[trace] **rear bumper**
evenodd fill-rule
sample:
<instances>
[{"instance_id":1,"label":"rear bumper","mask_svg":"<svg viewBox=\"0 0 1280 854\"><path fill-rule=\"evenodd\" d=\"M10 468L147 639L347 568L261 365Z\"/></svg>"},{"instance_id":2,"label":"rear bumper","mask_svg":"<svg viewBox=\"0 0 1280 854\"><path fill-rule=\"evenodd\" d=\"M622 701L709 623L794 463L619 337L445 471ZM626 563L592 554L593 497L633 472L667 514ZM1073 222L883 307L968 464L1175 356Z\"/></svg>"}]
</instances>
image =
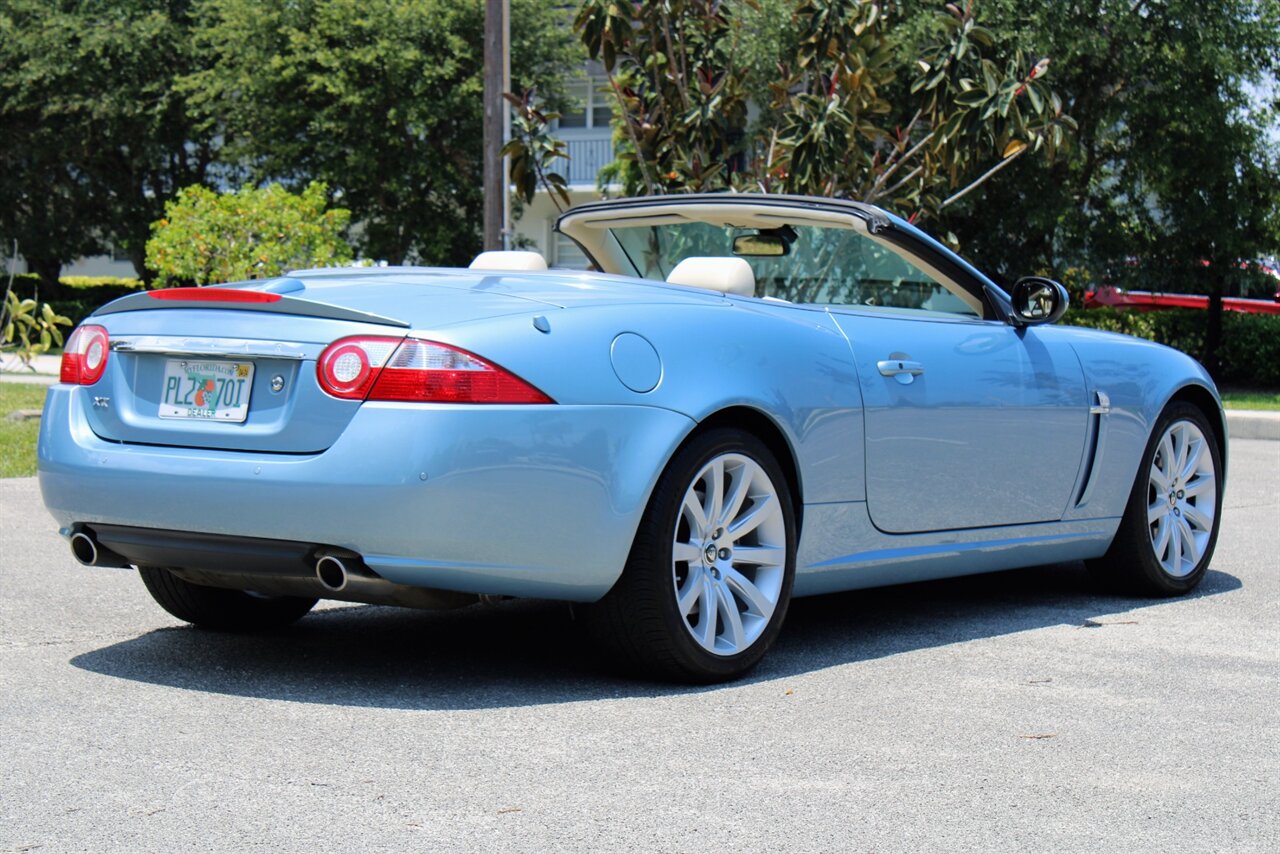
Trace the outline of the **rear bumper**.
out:
<instances>
[{"instance_id":1,"label":"rear bumper","mask_svg":"<svg viewBox=\"0 0 1280 854\"><path fill-rule=\"evenodd\" d=\"M693 420L668 410L633 406L463 406L366 403L332 447L319 454L291 455L118 444L97 438L84 419L83 388L55 384L48 394L39 443L39 480L45 504L61 527L94 523L321 544L357 552L377 575L395 583L467 592L591 601L605 594L620 573L646 503L662 466L693 426Z\"/></svg>"}]
</instances>

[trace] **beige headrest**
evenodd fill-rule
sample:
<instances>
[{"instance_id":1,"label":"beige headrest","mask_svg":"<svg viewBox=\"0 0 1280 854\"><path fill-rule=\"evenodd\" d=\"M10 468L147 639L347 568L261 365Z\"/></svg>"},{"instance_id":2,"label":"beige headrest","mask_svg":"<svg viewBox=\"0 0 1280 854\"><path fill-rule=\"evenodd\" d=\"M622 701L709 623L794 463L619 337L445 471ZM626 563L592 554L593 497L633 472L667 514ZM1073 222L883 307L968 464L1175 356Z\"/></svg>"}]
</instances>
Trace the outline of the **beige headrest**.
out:
<instances>
[{"instance_id":1,"label":"beige headrest","mask_svg":"<svg viewBox=\"0 0 1280 854\"><path fill-rule=\"evenodd\" d=\"M548 269L546 261L540 253L531 251L503 250L482 251L469 265L469 269L478 270L522 271L544 271Z\"/></svg>"},{"instance_id":2,"label":"beige headrest","mask_svg":"<svg viewBox=\"0 0 1280 854\"><path fill-rule=\"evenodd\" d=\"M755 296L755 280L753 271L746 260L736 257L688 257L679 262L666 278L667 283L700 288L743 296Z\"/></svg>"}]
</instances>

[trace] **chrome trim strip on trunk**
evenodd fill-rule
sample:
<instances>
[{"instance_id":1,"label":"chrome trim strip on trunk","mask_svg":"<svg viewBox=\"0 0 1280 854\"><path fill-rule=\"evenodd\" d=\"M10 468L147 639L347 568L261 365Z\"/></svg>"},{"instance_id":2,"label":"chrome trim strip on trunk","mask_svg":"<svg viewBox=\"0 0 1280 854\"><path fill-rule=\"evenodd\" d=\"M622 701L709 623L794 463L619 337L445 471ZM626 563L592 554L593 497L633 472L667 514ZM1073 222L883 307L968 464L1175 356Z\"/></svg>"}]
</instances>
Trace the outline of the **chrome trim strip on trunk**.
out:
<instances>
[{"instance_id":1,"label":"chrome trim strip on trunk","mask_svg":"<svg viewBox=\"0 0 1280 854\"><path fill-rule=\"evenodd\" d=\"M207 356L249 358L265 358L287 360L304 360L317 358L322 346L296 343L226 338L197 338L173 336L126 336L111 339L110 348L114 352L159 354L177 356Z\"/></svg>"}]
</instances>

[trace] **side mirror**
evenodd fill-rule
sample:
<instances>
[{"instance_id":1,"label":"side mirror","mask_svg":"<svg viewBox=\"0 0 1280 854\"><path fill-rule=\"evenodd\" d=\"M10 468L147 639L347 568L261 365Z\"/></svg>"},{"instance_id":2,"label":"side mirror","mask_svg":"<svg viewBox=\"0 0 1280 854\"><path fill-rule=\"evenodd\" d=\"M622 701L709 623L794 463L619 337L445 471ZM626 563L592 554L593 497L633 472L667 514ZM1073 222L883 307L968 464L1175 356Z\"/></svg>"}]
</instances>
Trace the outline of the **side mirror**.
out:
<instances>
[{"instance_id":1,"label":"side mirror","mask_svg":"<svg viewBox=\"0 0 1280 854\"><path fill-rule=\"evenodd\" d=\"M1034 325L1054 322L1061 318L1068 306L1069 296L1064 286L1057 282L1047 278L1034 276L1020 278L1013 286L1011 296L1014 324L1019 325Z\"/></svg>"}]
</instances>

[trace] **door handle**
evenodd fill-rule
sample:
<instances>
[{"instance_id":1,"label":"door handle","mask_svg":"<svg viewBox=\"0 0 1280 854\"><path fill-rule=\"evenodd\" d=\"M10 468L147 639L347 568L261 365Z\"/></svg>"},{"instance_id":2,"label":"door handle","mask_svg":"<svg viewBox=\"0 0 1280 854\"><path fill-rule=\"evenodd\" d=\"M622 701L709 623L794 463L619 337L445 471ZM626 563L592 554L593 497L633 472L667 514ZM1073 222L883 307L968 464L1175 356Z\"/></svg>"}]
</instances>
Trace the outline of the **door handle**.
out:
<instances>
[{"instance_id":1,"label":"door handle","mask_svg":"<svg viewBox=\"0 0 1280 854\"><path fill-rule=\"evenodd\" d=\"M880 375L888 377L895 377L901 375L909 375L913 377L923 374L924 369L921 363L914 361L892 359L879 361L877 365Z\"/></svg>"}]
</instances>

